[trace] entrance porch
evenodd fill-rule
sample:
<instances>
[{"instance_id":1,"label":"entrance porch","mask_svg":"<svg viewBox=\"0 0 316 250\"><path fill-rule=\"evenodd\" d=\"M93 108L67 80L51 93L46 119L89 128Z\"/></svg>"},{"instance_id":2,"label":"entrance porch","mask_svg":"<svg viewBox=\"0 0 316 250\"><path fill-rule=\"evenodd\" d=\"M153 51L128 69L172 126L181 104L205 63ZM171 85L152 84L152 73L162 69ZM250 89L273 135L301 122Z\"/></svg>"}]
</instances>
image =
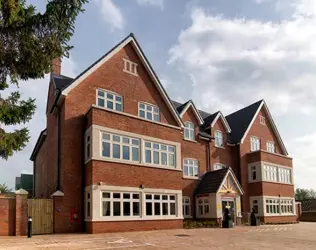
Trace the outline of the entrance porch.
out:
<instances>
[{"instance_id":1,"label":"entrance porch","mask_svg":"<svg viewBox=\"0 0 316 250\"><path fill-rule=\"evenodd\" d=\"M226 168L206 173L195 191L196 219L209 219L221 223L222 221L224 212L226 208L229 210L234 224L239 226L241 223L241 205L240 196L244 193L238 181L231 168Z\"/></svg>"}]
</instances>

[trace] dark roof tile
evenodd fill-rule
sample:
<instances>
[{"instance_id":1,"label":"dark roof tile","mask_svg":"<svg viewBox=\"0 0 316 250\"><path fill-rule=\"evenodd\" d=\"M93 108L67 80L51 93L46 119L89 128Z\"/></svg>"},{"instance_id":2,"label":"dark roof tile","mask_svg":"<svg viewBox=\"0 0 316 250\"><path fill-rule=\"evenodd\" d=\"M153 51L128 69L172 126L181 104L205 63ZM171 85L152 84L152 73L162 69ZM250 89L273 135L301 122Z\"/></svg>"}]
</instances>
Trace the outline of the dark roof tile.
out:
<instances>
[{"instance_id":1,"label":"dark roof tile","mask_svg":"<svg viewBox=\"0 0 316 250\"><path fill-rule=\"evenodd\" d=\"M196 195L200 194L215 193L217 192L224 178L229 170L229 168L223 168L223 169L212 171L205 173L205 174L196 189L195 192Z\"/></svg>"}]
</instances>

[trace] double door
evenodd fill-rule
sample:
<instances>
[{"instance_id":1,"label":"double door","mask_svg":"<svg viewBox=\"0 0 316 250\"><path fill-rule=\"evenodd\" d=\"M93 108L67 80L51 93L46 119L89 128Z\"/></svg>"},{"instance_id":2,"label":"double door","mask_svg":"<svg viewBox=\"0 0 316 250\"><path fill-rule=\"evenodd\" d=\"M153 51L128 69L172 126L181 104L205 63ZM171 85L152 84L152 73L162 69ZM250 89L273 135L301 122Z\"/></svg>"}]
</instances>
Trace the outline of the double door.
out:
<instances>
[{"instance_id":1,"label":"double door","mask_svg":"<svg viewBox=\"0 0 316 250\"><path fill-rule=\"evenodd\" d=\"M226 200L222 200L222 210L223 216L224 218L224 214L226 207L229 210L233 223L235 223L235 216L236 218L235 214L236 210L235 212L235 201L232 199L224 199Z\"/></svg>"}]
</instances>

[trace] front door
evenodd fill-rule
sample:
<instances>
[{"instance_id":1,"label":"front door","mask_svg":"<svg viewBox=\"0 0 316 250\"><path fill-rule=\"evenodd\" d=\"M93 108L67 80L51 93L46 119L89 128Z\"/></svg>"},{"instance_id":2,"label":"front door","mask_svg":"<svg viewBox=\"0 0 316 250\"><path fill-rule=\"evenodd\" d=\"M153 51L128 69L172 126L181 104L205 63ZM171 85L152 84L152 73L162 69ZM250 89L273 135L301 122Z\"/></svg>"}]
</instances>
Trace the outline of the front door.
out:
<instances>
[{"instance_id":1,"label":"front door","mask_svg":"<svg viewBox=\"0 0 316 250\"><path fill-rule=\"evenodd\" d=\"M232 219L232 220L235 224L235 204L234 200L222 200L222 212L224 216L225 209L228 208L230 212Z\"/></svg>"}]
</instances>

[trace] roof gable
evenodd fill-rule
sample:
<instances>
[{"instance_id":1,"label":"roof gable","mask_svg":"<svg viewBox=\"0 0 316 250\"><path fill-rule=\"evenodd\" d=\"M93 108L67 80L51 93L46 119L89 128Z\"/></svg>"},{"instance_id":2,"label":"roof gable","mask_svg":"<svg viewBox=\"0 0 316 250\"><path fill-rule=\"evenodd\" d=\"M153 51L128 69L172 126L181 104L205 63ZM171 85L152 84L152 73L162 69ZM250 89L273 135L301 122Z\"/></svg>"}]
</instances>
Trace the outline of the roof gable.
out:
<instances>
[{"instance_id":1,"label":"roof gable","mask_svg":"<svg viewBox=\"0 0 316 250\"><path fill-rule=\"evenodd\" d=\"M209 124L211 124L205 129L211 128L215 127L214 126L218 120L219 119L221 120L226 130L226 132L230 133L232 131L228 123L223 114L219 111L217 112L205 119L208 123Z\"/></svg>"},{"instance_id":2,"label":"roof gable","mask_svg":"<svg viewBox=\"0 0 316 250\"><path fill-rule=\"evenodd\" d=\"M79 75L66 87L62 91L62 96L67 96L71 91L73 89L77 86L92 73L95 71L128 44L131 44L137 55L140 59L145 69L152 80L162 98L166 104L168 108L176 122L180 127L184 127L184 126L180 117L172 103L154 71L151 66L135 38L132 33L124 39L107 53L96 61L96 62L89 67ZM60 84L63 86L65 85Z\"/></svg>"},{"instance_id":3,"label":"roof gable","mask_svg":"<svg viewBox=\"0 0 316 250\"><path fill-rule=\"evenodd\" d=\"M212 193L225 192L230 192L235 190L235 192L240 192L238 193L243 194L244 192L241 187L234 173L230 167L228 168L224 168L219 170L207 172L202 179L199 184L195 191L195 195L202 194Z\"/></svg>"},{"instance_id":4,"label":"roof gable","mask_svg":"<svg viewBox=\"0 0 316 250\"><path fill-rule=\"evenodd\" d=\"M199 125L202 125L204 123L203 119L200 114L198 110L196 108L192 100L189 100L189 101L182 105L177 109L181 118L182 118L185 113L186 113L189 108L191 108L199 123ZM181 110L181 112L178 111Z\"/></svg>"}]
</instances>

